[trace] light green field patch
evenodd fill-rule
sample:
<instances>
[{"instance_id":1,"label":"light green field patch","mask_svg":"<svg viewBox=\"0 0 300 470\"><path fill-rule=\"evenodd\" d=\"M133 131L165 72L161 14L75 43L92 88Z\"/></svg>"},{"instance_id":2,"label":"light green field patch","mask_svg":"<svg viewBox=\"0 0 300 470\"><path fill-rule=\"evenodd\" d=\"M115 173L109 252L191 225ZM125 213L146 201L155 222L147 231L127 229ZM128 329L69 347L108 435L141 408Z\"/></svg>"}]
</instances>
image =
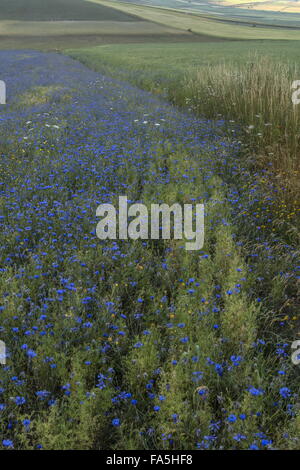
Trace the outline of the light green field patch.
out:
<instances>
[{"instance_id":1,"label":"light green field patch","mask_svg":"<svg viewBox=\"0 0 300 470\"><path fill-rule=\"evenodd\" d=\"M38 36L42 37L49 36L87 35L124 35L124 34L132 36L144 34L158 35L165 34L187 34L181 29L177 30L171 25L165 25L153 23L146 21L127 22L109 21L45 21L41 22L37 21L2 21L0 24L0 36L8 36L13 37L22 36L27 37Z\"/></svg>"},{"instance_id":2,"label":"light green field patch","mask_svg":"<svg viewBox=\"0 0 300 470\"><path fill-rule=\"evenodd\" d=\"M29 106L40 105L45 104L50 102L52 97L55 92L63 90L65 88L58 86L37 86L27 91L19 97L17 104L21 106ZM66 93L60 96L60 102L66 102L71 101L72 97L71 93Z\"/></svg>"}]
</instances>

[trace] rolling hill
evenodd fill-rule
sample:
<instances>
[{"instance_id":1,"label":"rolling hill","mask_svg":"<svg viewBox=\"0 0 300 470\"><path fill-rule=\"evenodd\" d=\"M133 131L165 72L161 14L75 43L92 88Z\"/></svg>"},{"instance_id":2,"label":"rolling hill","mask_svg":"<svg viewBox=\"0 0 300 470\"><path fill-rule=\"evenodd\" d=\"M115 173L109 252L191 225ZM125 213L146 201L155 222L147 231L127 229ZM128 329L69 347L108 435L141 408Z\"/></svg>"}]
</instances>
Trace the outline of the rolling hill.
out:
<instances>
[{"instance_id":1,"label":"rolling hill","mask_svg":"<svg viewBox=\"0 0 300 470\"><path fill-rule=\"evenodd\" d=\"M123 3L152 6L175 9L179 11L194 13L216 17L221 17L225 19L234 19L240 21L249 21L271 25L292 26L300 26L300 1L271 0L267 1L257 0L250 2L247 0L119 0Z\"/></svg>"}]
</instances>

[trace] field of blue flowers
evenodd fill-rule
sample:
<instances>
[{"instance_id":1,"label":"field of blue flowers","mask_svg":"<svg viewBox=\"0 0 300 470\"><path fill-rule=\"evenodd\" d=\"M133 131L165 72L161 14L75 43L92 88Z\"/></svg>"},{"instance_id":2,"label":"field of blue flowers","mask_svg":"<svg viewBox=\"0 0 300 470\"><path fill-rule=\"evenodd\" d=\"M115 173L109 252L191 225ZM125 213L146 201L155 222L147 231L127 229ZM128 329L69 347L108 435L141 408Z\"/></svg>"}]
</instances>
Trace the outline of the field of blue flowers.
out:
<instances>
[{"instance_id":1,"label":"field of blue flowers","mask_svg":"<svg viewBox=\"0 0 300 470\"><path fill-rule=\"evenodd\" d=\"M0 339L6 343L8 354L6 365L0 366L0 447L9 449L299 449L300 428L299 367L291 362L291 341L296 340L300 321L295 312L297 262L293 233L287 233L284 221L279 225L271 218L278 190L265 180L264 172L251 171L251 162L244 162L238 130L229 130L223 121L202 120L179 111L148 93L90 70L72 59L52 53L1 51L0 77L7 85L7 105L0 108L0 235L1 257L0 299ZM205 244L201 252L186 252L182 241L100 241L96 236L96 207L107 202L117 205L119 195L127 195L131 201L144 203L205 202Z\"/></svg>"}]
</instances>

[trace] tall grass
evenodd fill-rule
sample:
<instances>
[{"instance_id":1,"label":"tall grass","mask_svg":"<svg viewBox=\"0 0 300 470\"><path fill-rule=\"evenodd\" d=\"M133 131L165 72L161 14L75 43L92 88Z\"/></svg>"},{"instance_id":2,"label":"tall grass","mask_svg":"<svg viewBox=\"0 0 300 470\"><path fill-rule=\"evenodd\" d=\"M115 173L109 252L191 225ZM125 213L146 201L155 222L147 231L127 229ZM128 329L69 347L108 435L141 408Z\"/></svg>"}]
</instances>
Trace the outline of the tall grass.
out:
<instances>
[{"instance_id":1,"label":"tall grass","mask_svg":"<svg viewBox=\"0 0 300 470\"><path fill-rule=\"evenodd\" d=\"M270 58L253 56L246 64L234 64L226 63L200 68L195 72L186 74L182 86L177 89L170 90L171 98L174 103L188 105L195 113L212 118L221 117L232 122L242 130L246 142L256 153L256 161L257 165L271 166L279 183L284 185L286 189L284 196L289 205L294 207L299 191L300 121L300 106L292 104L292 82L300 76L299 69L294 65L273 62Z\"/></svg>"}]
</instances>

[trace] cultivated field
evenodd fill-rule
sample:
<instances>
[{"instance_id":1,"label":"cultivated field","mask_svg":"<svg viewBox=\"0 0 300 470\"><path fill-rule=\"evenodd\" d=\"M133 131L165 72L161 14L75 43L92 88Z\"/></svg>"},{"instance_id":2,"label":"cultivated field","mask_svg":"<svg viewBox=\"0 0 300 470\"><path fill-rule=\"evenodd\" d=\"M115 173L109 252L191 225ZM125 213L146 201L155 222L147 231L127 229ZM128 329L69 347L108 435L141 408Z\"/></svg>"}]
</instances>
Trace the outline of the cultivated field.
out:
<instances>
[{"instance_id":1,"label":"cultivated field","mask_svg":"<svg viewBox=\"0 0 300 470\"><path fill-rule=\"evenodd\" d=\"M182 31L177 31L173 28L145 21L132 21L128 22L122 21L68 21L45 21L41 22L37 21L33 22L29 21L24 22L22 21L4 21L0 23L0 36L25 37L35 36L40 37L44 36L95 35L100 34L104 36L143 36L152 35L152 37L166 35L191 36Z\"/></svg>"},{"instance_id":2,"label":"cultivated field","mask_svg":"<svg viewBox=\"0 0 300 470\"><path fill-rule=\"evenodd\" d=\"M12 6L12 2L5 1L1 7L0 16L0 45L2 49L19 48L31 48L47 50L54 50L72 47L82 47L105 44L126 43L191 42L210 42L234 39L274 39L281 40L286 39L293 40L300 39L300 30L277 28L271 28L267 26L259 26L255 28L250 24L233 21L229 19L223 20L194 15L187 15L181 12L167 9L145 7L112 1L98 0L55 0L54 2L42 4L36 0L29 1L17 0L16 7Z\"/></svg>"},{"instance_id":3,"label":"cultivated field","mask_svg":"<svg viewBox=\"0 0 300 470\"><path fill-rule=\"evenodd\" d=\"M51 2L42 3L37 0L18 0L14 3L10 0L1 4L0 15L0 49L31 49L29 48L51 50L72 47L79 47L98 44L149 42L179 42L208 40L206 35L197 37L189 32L175 28L171 25L164 25L151 22L133 14L110 8L109 3L105 6L84 0L55 0Z\"/></svg>"},{"instance_id":4,"label":"cultivated field","mask_svg":"<svg viewBox=\"0 0 300 470\"><path fill-rule=\"evenodd\" d=\"M96 21L138 21L139 18L133 17L132 15L112 9L108 6L96 5L86 0L53 0L49 1L37 0L1 0L0 17L0 21L7 20L32 21L57 21L72 20L83 21L87 20Z\"/></svg>"}]
</instances>

